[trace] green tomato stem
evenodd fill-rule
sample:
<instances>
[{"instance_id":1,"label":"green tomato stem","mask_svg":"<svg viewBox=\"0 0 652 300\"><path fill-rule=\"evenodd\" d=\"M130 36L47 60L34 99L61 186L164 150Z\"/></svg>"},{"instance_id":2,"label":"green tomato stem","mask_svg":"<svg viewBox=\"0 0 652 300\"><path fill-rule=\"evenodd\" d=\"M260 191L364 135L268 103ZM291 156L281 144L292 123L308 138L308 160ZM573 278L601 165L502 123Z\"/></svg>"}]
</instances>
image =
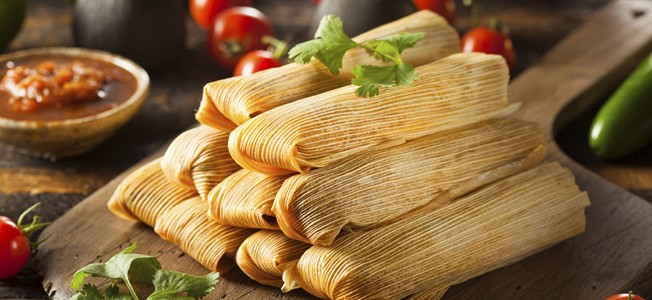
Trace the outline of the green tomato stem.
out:
<instances>
[{"instance_id":1,"label":"green tomato stem","mask_svg":"<svg viewBox=\"0 0 652 300\"><path fill-rule=\"evenodd\" d=\"M47 226L51 224L51 222L46 222L44 223L34 223L27 226L20 228L24 232L23 233L28 239L32 236L34 232L46 227ZM38 219L37 217L33 218L37 221Z\"/></svg>"},{"instance_id":2,"label":"green tomato stem","mask_svg":"<svg viewBox=\"0 0 652 300\"><path fill-rule=\"evenodd\" d=\"M273 57L280 61L286 55L289 50L287 43L272 36L264 35L261 39L261 43L271 46L266 50L272 53Z\"/></svg>"},{"instance_id":3,"label":"green tomato stem","mask_svg":"<svg viewBox=\"0 0 652 300\"><path fill-rule=\"evenodd\" d=\"M16 224L20 227L21 227L23 219L25 218L27 214L28 214L33 210L40 205L40 202L33 205L24 211L19 217Z\"/></svg>"},{"instance_id":4,"label":"green tomato stem","mask_svg":"<svg viewBox=\"0 0 652 300\"><path fill-rule=\"evenodd\" d=\"M493 14L490 19L489 22L489 29L496 31L498 30L500 24L498 19L496 15L494 14Z\"/></svg>"},{"instance_id":5,"label":"green tomato stem","mask_svg":"<svg viewBox=\"0 0 652 300\"><path fill-rule=\"evenodd\" d=\"M507 29L506 29L504 24L501 23L497 15L493 10L489 9L484 6L477 3L472 0L464 0L463 3L464 6L470 7L471 11L472 27L482 27L481 20L480 20L483 15L485 16L488 15L489 17L489 21L487 25L488 28L495 31L499 31L502 33L506 34Z\"/></svg>"},{"instance_id":6,"label":"green tomato stem","mask_svg":"<svg viewBox=\"0 0 652 300\"><path fill-rule=\"evenodd\" d=\"M38 215L34 216L30 224L24 225L22 223L26 216L30 213L37 207L41 204L39 202L30 207L23 212L19 217L16 224L20 229L23 234L28 240L33 249L37 247L37 246L45 241L45 239L34 243L31 240L32 235L37 231L51 224L51 222L45 222L41 223Z\"/></svg>"}]
</instances>

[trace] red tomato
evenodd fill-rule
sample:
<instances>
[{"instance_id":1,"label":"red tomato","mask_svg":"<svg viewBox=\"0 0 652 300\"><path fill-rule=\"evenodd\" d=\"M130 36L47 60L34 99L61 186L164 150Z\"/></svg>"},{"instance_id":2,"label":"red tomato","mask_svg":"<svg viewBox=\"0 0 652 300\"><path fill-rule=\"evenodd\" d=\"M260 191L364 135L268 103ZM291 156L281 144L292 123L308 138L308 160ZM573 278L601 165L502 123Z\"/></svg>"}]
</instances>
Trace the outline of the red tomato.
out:
<instances>
[{"instance_id":1,"label":"red tomato","mask_svg":"<svg viewBox=\"0 0 652 300\"><path fill-rule=\"evenodd\" d=\"M413 0L414 3L419 10L428 9L440 15L446 19L450 25L454 24L455 18L455 14L456 8L454 0Z\"/></svg>"},{"instance_id":2,"label":"red tomato","mask_svg":"<svg viewBox=\"0 0 652 300\"><path fill-rule=\"evenodd\" d=\"M645 300L643 297L633 294L630 294L632 292L628 293L624 293L613 295L605 299L608 300L630 300L628 299L635 300ZM631 299L630 296L630 295L631 295Z\"/></svg>"},{"instance_id":3,"label":"red tomato","mask_svg":"<svg viewBox=\"0 0 652 300\"><path fill-rule=\"evenodd\" d=\"M281 66L281 63L271 52L263 50L257 50L248 53L239 60L234 70L234 76L248 75L264 70Z\"/></svg>"},{"instance_id":4,"label":"red tomato","mask_svg":"<svg viewBox=\"0 0 652 300\"><path fill-rule=\"evenodd\" d=\"M26 264L30 255L30 246L28 240L23 234L20 228L10 219L0 215L0 267L0 279L4 279L9 278L17 274Z\"/></svg>"},{"instance_id":5,"label":"red tomato","mask_svg":"<svg viewBox=\"0 0 652 300\"><path fill-rule=\"evenodd\" d=\"M461 43L463 52L481 52L500 55L504 57L511 71L515 67L515 53L513 49L512 43L510 38L495 30L484 27L477 27L466 33L462 38Z\"/></svg>"},{"instance_id":6,"label":"red tomato","mask_svg":"<svg viewBox=\"0 0 652 300\"><path fill-rule=\"evenodd\" d=\"M211 56L214 61L225 70L232 70L240 58L245 54L254 50L261 50L267 47L261 42L261 38L266 35L273 36L272 28L267 18L263 13L256 9L251 7L233 7L225 10L217 15L211 28L208 39L208 45Z\"/></svg>"},{"instance_id":7,"label":"red tomato","mask_svg":"<svg viewBox=\"0 0 652 300\"><path fill-rule=\"evenodd\" d=\"M208 29L216 15L228 7L239 6L251 6L251 0L189 0L189 9L192 16L196 23L200 25L203 29Z\"/></svg>"}]
</instances>

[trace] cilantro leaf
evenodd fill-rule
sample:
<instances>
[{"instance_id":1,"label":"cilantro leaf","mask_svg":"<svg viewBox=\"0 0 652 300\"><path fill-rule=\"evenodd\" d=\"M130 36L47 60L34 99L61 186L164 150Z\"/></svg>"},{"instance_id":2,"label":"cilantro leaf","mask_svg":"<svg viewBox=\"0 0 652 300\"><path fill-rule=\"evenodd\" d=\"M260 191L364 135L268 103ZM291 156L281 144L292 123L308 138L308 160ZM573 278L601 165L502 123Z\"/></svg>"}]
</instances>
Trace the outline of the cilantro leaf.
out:
<instances>
[{"instance_id":1,"label":"cilantro leaf","mask_svg":"<svg viewBox=\"0 0 652 300\"><path fill-rule=\"evenodd\" d=\"M357 94L363 97L373 97L378 95L380 86L393 86L393 77L395 66L396 65L383 67L366 65L368 66L356 66L353 70L354 77L352 80L352 84L360 86L356 91Z\"/></svg>"},{"instance_id":2,"label":"cilantro leaf","mask_svg":"<svg viewBox=\"0 0 652 300\"><path fill-rule=\"evenodd\" d=\"M151 282L156 271L160 269L160 264L155 257L139 254L130 253L137 247L133 244L112 257L105 263L96 263L87 265L76 272L73 276L71 286L73 290L78 290L81 285L85 283L85 278L89 276L100 277L111 279L121 279L126 284L134 299L138 299L131 283L132 280L139 283L146 283Z\"/></svg>"},{"instance_id":3,"label":"cilantro leaf","mask_svg":"<svg viewBox=\"0 0 652 300\"><path fill-rule=\"evenodd\" d=\"M384 62L391 61L395 61L400 60L400 54L397 48L393 45L387 41L383 40L372 40L367 43L367 47L371 50L371 54L373 54L375 58Z\"/></svg>"},{"instance_id":4,"label":"cilantro leaf","mask_svg":"<svg viewBox=\"0 0 652 300\"><path fill-rule=\"evenodd\" d=\"M309 63L312 57L316 56L318 52L325 48L323 41L320 39L315 39L295 45L288 53L290 59L292 59L297 63L304 64Z\"/></svg>"},{"instance_id":5,"label":"cilantro leaf","mask_svg":"<svg viewBox=\"0 0 652 300\"><path fill-rule=\"evenodd\" d=\"M418 41L419 42L424 36L424 33L401 33L393 35L379 40L384 41L394 46L398 52L398 53L402 53L403 50L414 47Z\"/></svg>"},{"instance_id":6,"label":"cilantro leaf","mask_svg":"<svg viewBox=\"0 0 652 300\"><path fill-rule=\"evenodd\" d=\"M74 296L69 299L72 300L78 300L103 299L103 297L95 285L89 284L84 284L81 288Z\"/></svg>"},{"instance_id":7,"label":"cilantro leaf","mask_svg":"<svg viewBox=\"0 0 652 300\"><path fill-rule=\"evenodd\" d=\"M219 274L215 273L210 273L204 276L196 276L173 271L163 270L159 270L155 273L153 282L156 290L146 300L157 300L172 299L177 300L196 299L200 299L213 291L218 280Z\"/></svg>"},{"instance_id":8,"label":"cilantro leaf","mask_svg":"<svg viewBox=\"0 0 652 300\"><path fill-rule=\"evenodd\" d=\"M373 97L379 94L379 88L397 85L406 85L412 82L416 76L415 70L410 64L399 64L395 65L382 67L376 66L356 66L353 70L354 77L351 83L360 87L355 91L359 96L366 97Z\"/></svg>"},{"instance_id":9,"label":"cilantro leaf","mask_svg":"<svg viewBox=\"0 0 652 300\"><path fill-rule=\"evenodd\" d=\"M102 294L95 285L89 284L84 284L79 292L69 299L74 300L134 300L131 296L119 293L119 288L115 285L108 286Z\"/></svg>"},{"instance_id":10,"label":"cilantro leaf","mask_svg":"<svg viewBox=\"0 0 652 300\"><path fill-rule=\"evenodd\" d=\"M407 85L413 82L416 77L416 73L415 69L412 65L408 64L400 64L398 65L397 66L397 71L395 75L395 81L397 85Z\"/></svg>"},{"instance_id":11,"label":"cilantro leaf","mask_svg":"<svg viewBox=\"0 0 652 300\"><path fill-rule=\"evenodd\" d=\"M342 20L338 17L333 15L326 15L321 20L315 35L315 39L297 45L289 51L289 57L298 63L308 63L312 57L316 58L326 66L332 74L339 74L342 64L344 54L349 50L359 45L355 42L344 33Z\"/></svg>"},{"instance_id":12,"label":"cilantro leaf","mask_svg":"<svg viewBox=\"0 0 652 300\"><path fill-rule=\"evenodd\" d=\"M120 294L118 286L114 285L111 285L105 289L104 294L104 299L107 300L133 300L133 298L129 295L124 294Z\"/></svg>"},{"instance_id":13,"label":"cilantro leaf","mask_svg":"<svg viewBox=\"0 0 652 300\"><path fill-rule=\"evenodd\" d=\"M375 58L384 61L382 62L393 61L399 64L403 63L401 56L402 51L408 48L414 47L415 44L423 38L423 33L401 33L381 39L370 40L366 45L366 47L370 53L374 55Z\"/></svg>"},{"instance_id":14,"label":"cilantro leaf","mask_svg":"<svg viewBox=\"0 0 652 300\"><path fill-rule=\"evenodd\" d=\"M327 15L322 18L313 40L298 44L289 51L289 57L297 63L308 63L314 57L324 64L332 74L339 74L346 51L358 47L365 49L376 59L386 62L392 62L396 64L389 66L356 66L353 70L354 77L351 84L361 86L355 91L359 95L365 97L372 97L378 95L380 87L387 87L397 85L405 85L411 83L415 77L415 70L411 65L404 63L401 54L405 49L413 47L423 38L424 33L400 33L385 38L371 40L364 45L356 43L343 32L343 24L340 18L332 15Z\"/></svg>"}]
</instances>

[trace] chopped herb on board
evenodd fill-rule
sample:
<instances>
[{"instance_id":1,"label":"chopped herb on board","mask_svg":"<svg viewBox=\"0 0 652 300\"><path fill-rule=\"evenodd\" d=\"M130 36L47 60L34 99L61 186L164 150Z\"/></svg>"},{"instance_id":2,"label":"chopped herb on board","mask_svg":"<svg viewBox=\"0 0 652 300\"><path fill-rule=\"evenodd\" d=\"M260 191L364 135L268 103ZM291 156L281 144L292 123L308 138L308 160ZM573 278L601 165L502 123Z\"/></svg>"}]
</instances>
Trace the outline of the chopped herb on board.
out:
<instances>
[{"instance_id":1,"label":"chopped herb on board","mask_svg":"<svg viewBox=\"0 0 652 300\"><path fill-rule=\"evenodd\" d=\"M90 264L80 269L74 274L71 284L72 289L77 292L71 299L76 300L96 299L113 300L140 300L131 283L153 284L154 292L145 299L150 300L159 300L163 299L176 300L187 300L200 299L207 295L214 290L219 275L215 273L210 273L204 276L198 276L162 269L157 259L151 256L132 253L137 246L134 244L110 258L107 262ZM85 282L85 278L90 276L110 279L114 283L101 291L97 286ZM123 283L129 293L121 293L119 287Z\"/></svg>"}]
</instances>

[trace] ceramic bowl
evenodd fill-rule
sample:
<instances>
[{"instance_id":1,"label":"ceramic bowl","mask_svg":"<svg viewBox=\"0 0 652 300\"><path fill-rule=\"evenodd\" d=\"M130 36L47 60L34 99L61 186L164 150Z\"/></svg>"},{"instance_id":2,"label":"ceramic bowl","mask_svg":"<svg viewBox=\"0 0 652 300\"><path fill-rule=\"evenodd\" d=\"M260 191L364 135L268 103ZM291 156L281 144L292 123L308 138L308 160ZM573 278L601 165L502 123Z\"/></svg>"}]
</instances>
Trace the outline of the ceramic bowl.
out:
<instances>
[{"instance_id":1,"label":"ceramic bowl","mask_svg":"<svg viewBox=\"0 0 652 300\"><path fill-rule=\"evenodd\" d=\"M107 52L78 48L38 48L0 55L0 64L4 65L8 61L26 57L44 55L60 55L104 61L118 66L130 72L136 78L136 89L129 99L113 108L93 115L79 118L56 121L32 121L18 120L0 117L0 141L14 146L25 152L45 158L54 159L82 154L90 150L113 135L117 130L133 117L147 97L150 83L148 74L144 69L132 61L120 56Z\"/></svg>"}]
</instances>

